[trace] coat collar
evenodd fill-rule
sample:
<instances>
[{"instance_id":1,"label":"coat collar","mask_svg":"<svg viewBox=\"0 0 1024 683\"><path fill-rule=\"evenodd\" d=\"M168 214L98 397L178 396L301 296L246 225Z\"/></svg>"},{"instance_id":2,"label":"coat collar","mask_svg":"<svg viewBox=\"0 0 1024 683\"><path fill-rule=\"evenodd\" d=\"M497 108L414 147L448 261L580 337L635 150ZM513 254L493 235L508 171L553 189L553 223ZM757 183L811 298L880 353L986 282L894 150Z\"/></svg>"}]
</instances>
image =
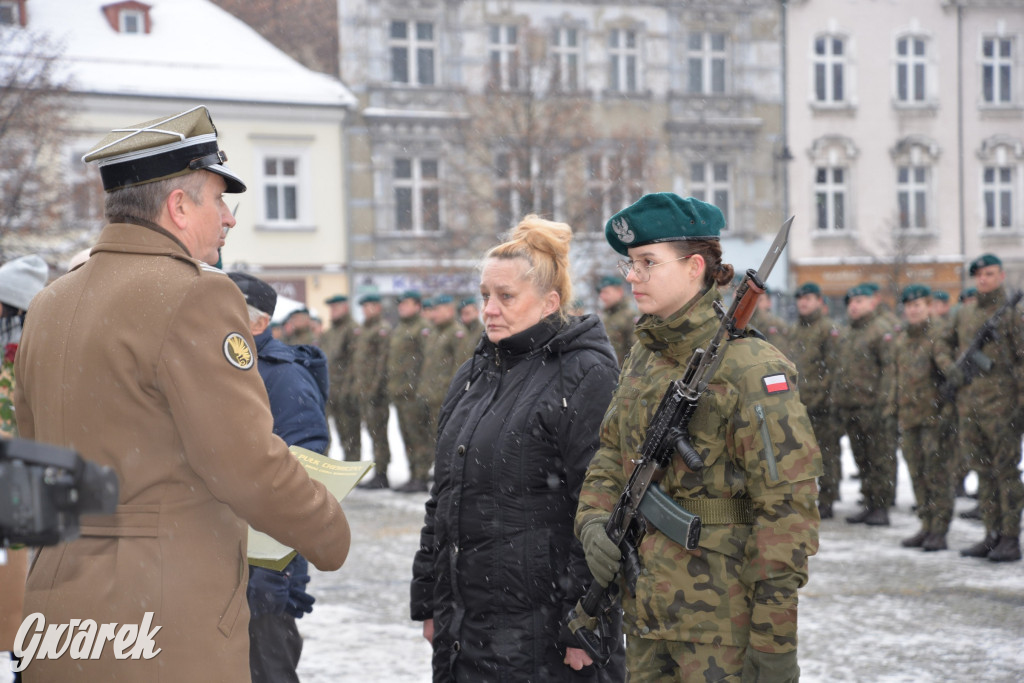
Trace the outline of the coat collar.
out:
<instances>
[{"instance_id":1,"label":"coat collar","mask_svg":"<svg viewBox=\"0 0 1024 683\"><path fill-rule=\"evenodd\" d=\"M107 224L103 229L96 244L92 250L93 254L101 252L144 254L146 255L167 256L185 261L202 270L202 262L191 257L184 245L167 230L156 224L143 219L130 217L122 219L129 222Z\"/></svg>"},{"instance_id":2,"label":"coat collar","mask_svg":"<svg viewBox=\"0 0 1024 683\"><path fill-rule=\"evenodd\" d=\"M667 319L648 314L641 317L636 326L636 335L643 346L653 352L661 352L677 359L687 357L694 349L712 336L719 323L719 319L713 305L714 301L722 301L717 286L713 285L698 298Z\"/></svg>"}]
</instances>

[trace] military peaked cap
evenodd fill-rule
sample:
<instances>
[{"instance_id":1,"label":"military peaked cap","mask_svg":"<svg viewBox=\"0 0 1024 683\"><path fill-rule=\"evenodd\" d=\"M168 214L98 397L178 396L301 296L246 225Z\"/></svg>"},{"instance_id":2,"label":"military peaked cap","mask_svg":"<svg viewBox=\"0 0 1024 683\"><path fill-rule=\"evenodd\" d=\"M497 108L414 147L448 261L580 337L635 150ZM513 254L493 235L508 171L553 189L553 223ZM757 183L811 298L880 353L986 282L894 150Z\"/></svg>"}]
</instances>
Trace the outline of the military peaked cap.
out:
<instances>
[{"instance_id":1,"label":"military peaked cap","mask_svg":"<svg viewBox=\"0 0 1024 683\"><path fill-rule=\"evenodd\" d=\"M605 235L608 242L619 253L627 256L629 248L652 243L685 240L718 240L725 223L724 215L718 207L691 197L684 198L672 193L653 193L642 196L638 201L615 214L605 225Z\"/></svg>"},{"instance_id":2,"label":"military peaked cap","mask_svg":"<svg viewBox=\"0 0 1024 683\"><path fill-rule=\"evenodd\" d=\"M172 116L155 119L123 128L114 129L81 158L84 163L96 162L99 166L104 189L108 192L119 189L180 176L199 170L206 170L224 177L228 193L240 193L246 190L244 182L224 165L228 156L218 148L216 129L206 107L201 105Z\"/></svg>"}]
</instances>

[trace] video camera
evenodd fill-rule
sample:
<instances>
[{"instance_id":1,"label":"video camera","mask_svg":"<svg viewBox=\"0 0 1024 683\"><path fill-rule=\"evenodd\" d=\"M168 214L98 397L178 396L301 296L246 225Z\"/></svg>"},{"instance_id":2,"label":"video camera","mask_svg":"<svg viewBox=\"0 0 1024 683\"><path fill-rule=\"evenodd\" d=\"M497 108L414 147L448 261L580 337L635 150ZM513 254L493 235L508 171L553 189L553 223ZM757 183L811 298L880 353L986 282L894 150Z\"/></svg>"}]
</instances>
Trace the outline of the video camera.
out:
<instances>
[{"instance_id":1,"label":"video camera","mask_svg":"<svg viewBox=\"0 0 1024 683\"><path fill-rule=\"evenodd\" d=\"M15 544L34 546L54 545L76 539L80 535L79 516L83 514L112 514L117 507L119 488L116 474L111 468L84 461L75 451L22 439L0 439L0 548Z\"/></svg>"}]
</instances>

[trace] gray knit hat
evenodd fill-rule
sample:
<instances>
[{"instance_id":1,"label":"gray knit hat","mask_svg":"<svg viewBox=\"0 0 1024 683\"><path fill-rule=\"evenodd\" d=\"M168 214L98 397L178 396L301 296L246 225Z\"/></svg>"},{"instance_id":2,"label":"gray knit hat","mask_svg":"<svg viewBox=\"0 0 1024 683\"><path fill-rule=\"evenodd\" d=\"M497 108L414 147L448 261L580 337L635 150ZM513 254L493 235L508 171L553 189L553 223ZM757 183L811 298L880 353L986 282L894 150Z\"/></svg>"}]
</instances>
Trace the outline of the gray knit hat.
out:
<instances>
[{"instance_id":1,"label":"gray knit hat","mask_svg":"<svg viewBox=\"0 0 1024 683\"><path fill-rule=\"evenodd\" d=\"M48 279L48 265L40 256L32 254L14 259L0 266L0 302L21 310L28 310L30 301L44 288Z\"/></svg>"}]
</instances>

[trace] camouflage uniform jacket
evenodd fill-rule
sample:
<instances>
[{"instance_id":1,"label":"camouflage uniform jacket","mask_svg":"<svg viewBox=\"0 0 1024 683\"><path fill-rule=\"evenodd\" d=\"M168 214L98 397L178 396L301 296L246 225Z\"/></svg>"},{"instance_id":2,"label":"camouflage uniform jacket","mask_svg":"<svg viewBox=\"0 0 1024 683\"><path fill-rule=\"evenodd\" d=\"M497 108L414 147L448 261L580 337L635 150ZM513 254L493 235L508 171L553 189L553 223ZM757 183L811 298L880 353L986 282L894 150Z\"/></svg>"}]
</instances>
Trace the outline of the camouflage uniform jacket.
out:
<instances>
[{"instance_id":1,"label":"camouflage uniform jacket","mask_svg":"<svg viewBox=\"0 0 1024 683\"><path fill-rule=\"evenodd\" d=\"M773 345L788 356L789 352L788 348L790 329L788 324L779 316L769 311L757 309L752 316L748 327L755 329L759 332Z\"/></svg>"},{"instance_id":2,"label":"camouflage uniform jacket","mask_svg":"<svg viewBox=\"0 0 1024 683\"><path fill-rule=\"evenodd\" d=\"M634 332L636 316L633 310L626 301L622 300L606 309L601 317L604 326L621 367L627 354L636 340Z\"/></svg>"},{"instance_id":3,"label":"camouflage uniform jacket","mask_svg":"<svg viewBox=\"0 0 1024 683\"><path fill-rule=\"evenodd\" d=\"M433 417L440 408L455 372L461 364L463 359L458 358L461 340L456 334L464 329L461 324L453 319L435 326L425 341L423 367L426 374L425 380L420 383L419 394L434 410Z\"/></svg>"},{"instance_id":4,"label":"camouflage uniform jacket","mask_svg":"<svg viewBox=\"0 0 1024 683\"><path fill-rule=\"evenodd\" d=\"M832 388L832 399L841 410L878 409L880 419L886 410L882 410L881 406L888 408L887 400L890 395L892 378L891 365L892 350L891 345L892 335L890 329L877 310L852 321L840 338L838 362Z\"/></svg>"},{"instance_id":5,"label":"camouflage uniform jacket","mask_svg":"<svg viewBox=\"0 0 1024 683\"><path fill-rule=\"evenodd\" d=\"M821 458L804 405L800 402L795 367L772 346L754 337L726 342L723 362L700 401L689 430L692 444L704 459L705 467L699 474L688 471L676 457L661 480L661 488L685 506L687 499L749 498L752 524L704 525L698 550L687 551L657 531L647 534L638 549L643 571L637 582L635 599L621 590L625 633L635 636L675 641L714 643L780 653L797 648L797 589L808 581L808 557L818 549L817 476L822 474ZM601 446L588 469L576 518L576 534L588 521L609 514L622 492L651 419L670 381L680 378L693 350L708 343L719 323L711 302L721 297L714 286L695 303L666 321L647 314L637 323L638 342L622 370L619 383L601 427Z\"/></svg>"},{"instance_id":6,"label":"camouflage uniform jacket","mask_svg":"<svg viewBox=\"0 0 1024 683\"><path fill-rule=\"evenodd\" d=\"M470 325L460 324L456 335L459 339L459 347L456 358L455 365L456 369L464 362L472 358L484 332L483 323L478 319L474 319Z\"/></svg>"},{"instance_id":7,"label":"camouflage uniform jacket","mask_svg":"<svg viewBox=\"0 0 1024 683\"><path fill-rule=\"evenodd\" d=\"M321 338L321 347L327 356L328 362L330 385L330 397L332 401L337 401L342 397L356 395L354 355L357 337L358 324L347 314L332 323L332 327L324 332Z\"/></svg>"},{"instance_id":8,"label":"camouflage uniform jacket","mask_svg":"<svg viewBox=\"0 0 1024 683\"><path fill-rule=\"evenodd\" d=\"M401 320L391 334L388 354L387 373L387 392L392 402L412 400L416 396L423 364L425 340L430 334L430 327L423 317L418 313Z\"/></svg>"},{"instance_id":9,"label":"camouflage uniform jacket","mask_svg":"<svg viewBox=\"0 0 1024 683\"><path fill-rule=\"evenodd\" d=\"M354 372L355 378L355 389L360 400L375 403L387 403L387 374L389 343L391 328L379 315L366 321L355 332Z\"/></svg>"},{"instance_id":10,"label":"camouflage uniform jacket","mask_svg":"<svg viewBox=\"0 0 1024 683\"><path fill-rule=\"evenodd\" d=\"M811 413L827 411L831 405L830 388L831 378L837 363L838 343L839 332L833 320L818 310L807 316L801 316L790 332L789 341L789 357L795 364L799 373L799 388L801 399Z\"/></svg>"},{"instance_id":11,"label":"camouflage uniform jacket","mask_svg":"<svg viewBox=\"0 0 1024 683\"><path fill-rule=\"evenodd\" d=\"M916 325L906 324L893 343L893 354L895 374L891 398L900 429L905 430L922 426L935 426L942 407L938 389L942 378L937 359L936 326L926 321Z\"/></svg>"},{"instance_id":12,"label":"camouflage uniform jacket","mask_svg":"<svg viewBox=\"0 0 1024 683\"><path fill-rule=\"evenodd\" d=\"M996 338L983 346L981 350L993 363L991 370L980 374L969 384L958 389L956 403L962 411L966 406L976 411L1012 417L1017 407L1024 404L1024 322L1019 308L1015 311L1007 311L998 319ZM1006 291L1001 288L993 292L978 295L977 300L956 308L941 344L940 369L945 370L970 346L982 325L1007 301Z\"/></svg>"}]
</instances>

